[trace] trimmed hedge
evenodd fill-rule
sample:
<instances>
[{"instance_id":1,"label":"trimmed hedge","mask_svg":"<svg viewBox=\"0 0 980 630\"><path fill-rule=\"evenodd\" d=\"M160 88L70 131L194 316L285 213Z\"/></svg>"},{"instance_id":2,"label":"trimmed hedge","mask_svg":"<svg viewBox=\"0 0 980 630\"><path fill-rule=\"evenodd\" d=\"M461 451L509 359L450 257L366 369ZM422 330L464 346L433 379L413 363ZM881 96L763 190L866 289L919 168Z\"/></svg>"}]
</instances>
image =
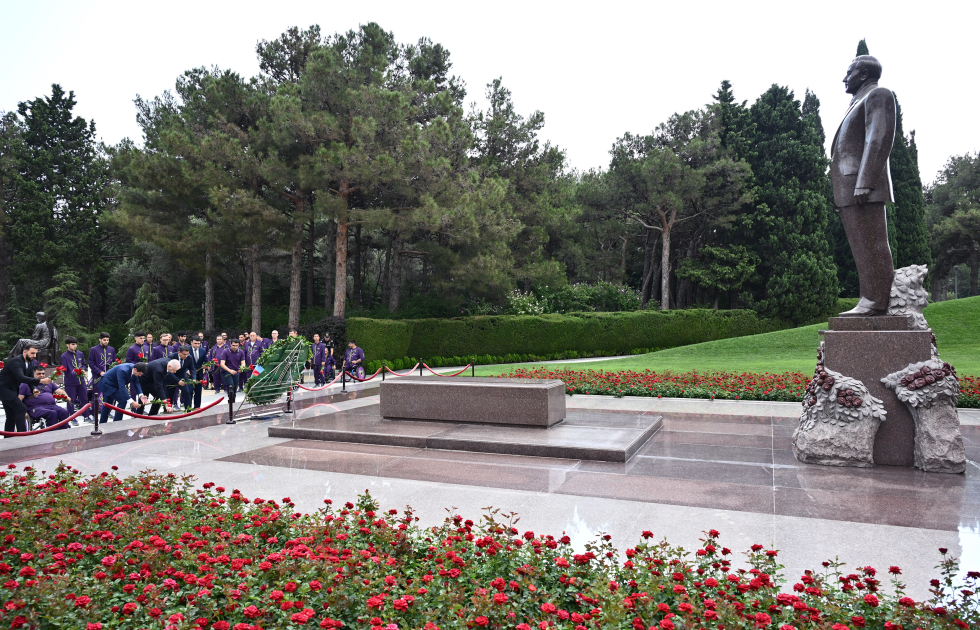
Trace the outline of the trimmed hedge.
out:
<instances>
[{"instance_id":1,"label":"trimmed hedge","mask_svg":"<svg viewBox=\"0 0 980 630\"><path fill-rule=\"evenodd\" d=\"M501 356L511 354L543 356L574 351L594 356L600 352L607 354L629 354L634 348L653 348L664 349L715 340L769 332L795 327L790 321L760 318L752 310L727 310L691 309L684 310L557 314L534 316L482 316L445 319L391 320L352 318L347 320L347 336L356 340L373 361L400 359L404 357L447 357L477 355Z\"/></svg>"}]
</instances>

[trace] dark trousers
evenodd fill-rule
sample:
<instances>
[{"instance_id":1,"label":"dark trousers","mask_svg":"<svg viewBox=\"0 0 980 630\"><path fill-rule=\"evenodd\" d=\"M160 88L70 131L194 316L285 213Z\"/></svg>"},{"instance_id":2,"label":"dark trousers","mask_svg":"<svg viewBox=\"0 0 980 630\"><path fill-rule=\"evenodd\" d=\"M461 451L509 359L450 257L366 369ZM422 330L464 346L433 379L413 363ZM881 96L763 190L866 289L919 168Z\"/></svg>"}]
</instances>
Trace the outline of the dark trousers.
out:
<instances>
[{"instance_id":1,"label":"dark trousers","mask_svg":"<svg viewBox=\"0 0 980 630\"><path fill-rule=\"evenodd\" d=\"M238 387L238 391L244 391L244 387L246 382L248 378L247 372L243 370L239 372Z\"/></svg>"},{"instance_id":2,"label":"dark trousers","mask_svg":"<svg viewBox=\"0 0 980 630\"><path fill-rule=\"evenodd\" d=\"M114 391L106 392L102 392L102 402L111 404L121 409L125 408L130 399L127 392L123 391ZM105 424L108 420L109 415L112 410L107 406L103 405L100 414L100 423ZM121 421L124 416L120 411L114 411L114 421Z\"/></svg>"},{"instance_id":3,"label":"dark trousers","mask_svg":"<svg viewBox=\"0 0 980 630\"><path fill-rule=\"evenodd\" d=\"M853 255L858 273L860 296L872 304L861 304L870 308L884 310L888 308L890 293L894 278L894 271L891 250L888 242L885 203L869 203L837 209L839 213Z\"/></svg>"},{"instance_id":4,"label":"dark trousers","mask_svg":"<svg viewBox=\"0 0 980 630\"><path fill-rule=\"evenodd\" d=\"M72 414L67 410L58 406L46 407L39 409L36 408L32 415L33 419L42 418L46 421L46 427L51 427L60 422L66 419ZM68 424L59 427L59 429L68 429Z\"/></svg>"},{"instance_id":5,"label":"dark trousers","mask_svg":"<svg viewBox=\"0 0 980 630\"><path fill-rule=\"evenodd\" d=\"M16 396L11 400L3 400L2 405L4 409L6 419L5 424L5 430L9 432L17 431L22 432L27 431L27 425L25 416L27 413L26 405Z\"/></svg>"},{"instance_id":6,"label":"dark trousers","mask_svg":"<svg viewBox=\"0 0 980 630\"><path fill-rule=\"evenodd\" d=\"M67 410L70 416L79 408L85 405L88 401L88 391L87 386L80 384L76 385L66 384L63 386L69 399L67 406ZM91 409L84 414L85 417L91 417Z\"/></svg>"},{"instance_id":7,"label":"dark trousers","mask_svg":"<svg viewBox=\"0 0 980 630\"><path fill-rule=\"evenodd\" d=\"M314 364L313 368L314 378L314 382L317 387L326 383L325 376L324 364Z\"/></svg>"},{"instance_id":8,"label":"dark trousers","mask_svg":"<svg viewBox=\"0 0 980 630\"><path fill-rule=\"evenodd\" d=\"M226 394L230 403L234 404L236 396L236 384L238 380L238 374L230 374L222 369L222 380L226 387Z\"/></svg>"}]
</instances>

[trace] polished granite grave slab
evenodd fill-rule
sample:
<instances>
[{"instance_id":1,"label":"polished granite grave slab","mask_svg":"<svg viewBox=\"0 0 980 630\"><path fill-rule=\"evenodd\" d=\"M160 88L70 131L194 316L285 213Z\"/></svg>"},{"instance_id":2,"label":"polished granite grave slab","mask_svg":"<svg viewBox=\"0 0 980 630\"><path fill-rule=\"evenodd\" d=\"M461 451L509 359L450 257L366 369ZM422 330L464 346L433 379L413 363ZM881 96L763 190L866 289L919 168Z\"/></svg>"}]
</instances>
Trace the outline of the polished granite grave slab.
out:
<instances>
[{"instance_id":1,"label":"polished granite grave slab","mask_svg":"<svg viewBox=\"0 0 980 630\"><path fill-rule=\"evenodd\" d=\"M384 418L525 426L548 428L566 418L565 386L560 380L544 379L481 377L459 378L446 378L439 376L415 376L389 380L380 384L380 413Z\"/></svg>"},{"instance_id":2,"label":"polished granite grave slab","mask_svg":"<svg viewBox=\"0 0 980 630\"><path fill-rule=\"evenodd\" d=\"M297 439L224 457L220 461L304 470L525 491L774 515L956 532L980 528L980 426L962 426L969 465L966 474L954 475L927 473L907 467L839 468L802 464L795 459L788 443L797 419L767 415L732 415L663 412L662 428L626 462L592 461L570 456L562 458L521 456L436 449L410 445L401 446ZM596 414L638 420L662 412L617 410ZM344 422L353 425L375 413L371 405L347 412ZM571 409L568 415L589 414L593 410Z\"/></svg>"},{"instance_id":3,"label":"polished granite grave slab","mask_svg":"<svg viewBox=\"0 0 980 630\"><path fill-rule=\"evenodd\" d=\"M386 419L381 415L380 406L367 406L351 412L329 413L298 418L292 426L269 426L269 437L432 449L614 462L627 462L662 426L661 416L592 412L570 412L564 421L549 428L494 425L473 425L448 422Z\"/></svg>"}]
</instances>

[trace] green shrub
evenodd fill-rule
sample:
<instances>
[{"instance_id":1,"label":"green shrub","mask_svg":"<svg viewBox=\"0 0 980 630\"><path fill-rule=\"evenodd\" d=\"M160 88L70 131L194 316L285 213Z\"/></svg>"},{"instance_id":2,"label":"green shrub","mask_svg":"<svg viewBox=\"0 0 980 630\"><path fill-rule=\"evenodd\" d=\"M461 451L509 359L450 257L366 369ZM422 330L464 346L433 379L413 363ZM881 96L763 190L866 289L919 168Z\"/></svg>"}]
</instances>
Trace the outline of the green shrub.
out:
<instances>
[{"instance_id":1,"label":"green shrub","mask_svg":"<svg viewBox=\"0 0 980 630\"><path fill-rule=\"evenodd\" d=\"M361 346L370 360L405 359L403 369L412 367L418 360L405 355L422 356L432 368L434 357L441 357L446 365L462 365L469 361L459 361L463 356L473 356L477 364L523 362L530 355L551 360L635 354L715 340L775 331L793 327L789 321L759 318L752 310L689 309L685 310L557 314L484 316L445 319L383 320L352 318L347 321L347 334ZM856 300L841 300L832 314L851 307Z\"/></svg>"}]
</instances>

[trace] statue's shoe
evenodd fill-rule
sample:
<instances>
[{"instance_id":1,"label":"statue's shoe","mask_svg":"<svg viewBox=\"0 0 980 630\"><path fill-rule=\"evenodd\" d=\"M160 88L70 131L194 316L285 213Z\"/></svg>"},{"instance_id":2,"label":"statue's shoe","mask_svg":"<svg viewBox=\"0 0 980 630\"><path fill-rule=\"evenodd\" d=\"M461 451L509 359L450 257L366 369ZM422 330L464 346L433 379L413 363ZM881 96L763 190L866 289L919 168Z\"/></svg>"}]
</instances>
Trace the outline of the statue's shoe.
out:
<instances>
[{"instance_id":1,"label":"statue's shoe","mask_svg":"<svg viewBox=\"0 0 980 630\"><path fill-rule=\"evenodd\" d=\"M859 303L856 307L848 311L839 314L840 317L873 317L886 315L887 310L883 309L872 308L864 306Z\"/></svg>"}]
</instances>

